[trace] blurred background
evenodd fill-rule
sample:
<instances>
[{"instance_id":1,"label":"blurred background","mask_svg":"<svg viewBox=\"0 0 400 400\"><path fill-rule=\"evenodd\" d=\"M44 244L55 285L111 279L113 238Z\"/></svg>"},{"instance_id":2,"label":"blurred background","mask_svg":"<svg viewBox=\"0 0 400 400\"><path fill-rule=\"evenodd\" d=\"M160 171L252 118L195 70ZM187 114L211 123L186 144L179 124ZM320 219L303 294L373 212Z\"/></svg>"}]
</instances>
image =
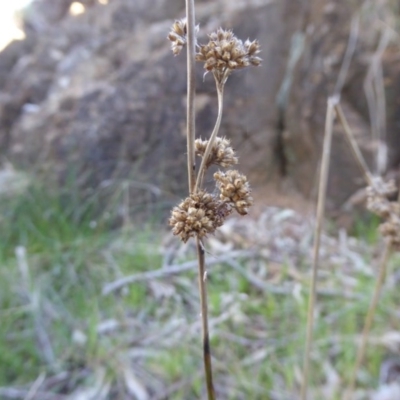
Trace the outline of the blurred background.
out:
<instances>
[{"instance_id":1,"label":"blurred background","mask_svg":"<svg viewBox=\"0 0 400 400\"><path fill-rule=\"evenodd\" d=\"M167 225L170 209L187 193L185 121L186 79L185 53L174 58L166 38L173 20L185 16L184 0L0 0L0 399L101 399L198 399L204 396L198 318L198 299L193 248L170 236ZM341 94L341 104L373 174L397 179L400 160L400 2L393 0L196 0L199 43L220 26L233 30L240 39L259 39L263 66L233 73L226 86L221 134L230 138L253 189L255 205L249 217L231 220L209 241L210 279L210 310L218 399L297 399L301 371L314 209L328 95L332 95L349 43L355 44ZM312 380L314 399L337 399L351 368L358 336L374 282L375 267L381 246L376 229L378 222L363 210L363 178L350 152L340 126L335 124L327 205L329 220L323 242L323 271ZM360 377L359 399L370 398L379 385L379 370L386 355L399 353L398 272L392 271L378 314L373 344ZM218 112L213 78L197 65L197 135L206 138L212 130ZM131 283L123 279L134 275Z\"/></svg>"}]
</instances>

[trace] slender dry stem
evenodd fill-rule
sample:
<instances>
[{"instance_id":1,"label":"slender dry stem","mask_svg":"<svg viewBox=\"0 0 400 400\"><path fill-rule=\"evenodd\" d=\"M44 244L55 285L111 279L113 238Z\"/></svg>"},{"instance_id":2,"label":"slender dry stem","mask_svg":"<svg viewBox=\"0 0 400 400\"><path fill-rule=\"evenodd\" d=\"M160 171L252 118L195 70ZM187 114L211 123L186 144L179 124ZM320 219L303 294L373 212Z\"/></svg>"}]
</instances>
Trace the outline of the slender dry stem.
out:
<instances>
[{"instance_id":1,"label":"slender dry stem","mask_svg":"<svg viewBox=\"0 0 400 400\"><path fill-rule=\"evenodd\" d=\"M386 274L387 266L390 256L392 248L392 244L390 239L388 239L385 245L384 251L380 262L378 275L374 290L373 296L366 316L360 344L358 348L356 360L351 376L345 400L350 400L353 398L357 374L364 359L368 338L374 317Z\"/></svg>"},{"instance_id":2,"label":"slender dry stem","mask_svg":"<svg viewBox=\"0 0 400 400\"><path fill-rule=\"evenodd\" d=\"M324 139L318 195L317 216L315 231L313 254L313 259L311 285L311 289L308 306L306 338L304 359L303 372L303 378L301 390L301 400L307 400L307 393L309 377L311 348L313 337L314 315L314 311L316 299L316 292L319 256L320 241L325 208L326 192L328 178L332 137L334 114L334 107L338 100L337 96L328 98L327 110Z\"/></svg>"},{"instance_id":3,"label":"slender dry stem","mask_svg":"<svg viewBox=\"0 0 400 400\"><path fill-rule=\"evenodd\" d=\"M382 258L380 263L378 276L373 295L365 321L360 344L358 348L356 360L350 379L348 388L345 394L345 400L350 400L353 398L357 374L364 359L368 338L375 313L382 287L386 273L387 265L391 253L392 245L390 238L386 243ZM353 155L364 175L364 177L369 186L374 187L373 177L369 169L357 143L341 107L340 104L336 104L335 107L336 112L344 130Z\"/></svg>"},{"instance_id":4,"label":"slender dry stem","mask_svg":"<svg viewBox=\"0 0 400 400\"><path fill-rule=\"evenodd\" d=\"M374 186L372 175L360 150L353 133L351 129L343 112L342 108L338 102L335 106L335 110L341 123L346 135L349 144L354 157L363 173L366 180L370 186Z\"/></svg>"},{"instance_id":5,"label":"slender dry stem","mask_svg":"<svg viewBox=\"0 0 400 400\"><path fill-rule=\"evenodd\" d=\"M202 160L197 177L194 191L199 190L202 186L204 174L205 174L207 161L213 145L218 134L220 127L222 117L223 109L223 103L224 83L219 84L216 79L217 94L218 98L218 113L217 120L212 133L210 137L204 154Z\"/></svg>"},{"instance_id":6,"label":"slender dry stem","mask_svg":"<svg viewBox=\"0 0 400 400\"><path fill-rule=\"evenodd\" d=\"M195 150L194 146L195 138L195 107L194 103L195 99L195 41L195 23L194 0L186 0L187 35L187 162L189 186L189 192L192 193L194 189L196 176L195 173Z\"/></svg>"},{"instance_id":7,"label":"slender dry stem","mask_svg":"<svg viewBox=\"0 0 400 400\"><path fill-rule=\"evenodd\" d=\"M195 99L195 21L194 0L186 0L187 36L187 161L189 185L189 192L192 193L200 187L203 173L201 168L196 182L195 161L195 107L194 103ZM203 246L199 237L196 238L199 273L198 281L201 306L202 328L203 350L203 356L207 390L208 400L214 400L215 396L213 387L211 358L208 325L208 313L206 283L205 260L205 255ZM222 106L220 106L217 123L219 128L214 130L216 135L219 129L222 111ZM203 158L202 167L204 171L205 165L204 161L208 158L207 150ZM222 94L218 92L219 105L222 104Z\"/></svg>"},{"instance_id":8,"label":"slender dry stem","mask_svg":"<svg viewBox=\"0 0 400 400\"><path fill-rule=\"evenodd\" d=\"M202 329L203 351L204 370L205 370L206 381L208 400L215 400L215 395L213 385L211 357L208 324L208 311L207 298L206 285L207 275L205 267L205 253L203 245L200 239L197 237L196 239L199 271L198 280L201 305Z\"/></svg>"}]
</instances>

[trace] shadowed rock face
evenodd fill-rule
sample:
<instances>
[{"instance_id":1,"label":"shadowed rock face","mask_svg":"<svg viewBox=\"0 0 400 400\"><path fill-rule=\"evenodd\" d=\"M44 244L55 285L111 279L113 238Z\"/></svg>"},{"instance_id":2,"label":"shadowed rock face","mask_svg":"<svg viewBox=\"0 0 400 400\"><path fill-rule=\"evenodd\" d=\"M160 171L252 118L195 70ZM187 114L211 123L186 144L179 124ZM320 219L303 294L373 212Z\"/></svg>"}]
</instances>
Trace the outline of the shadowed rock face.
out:
<instances>
[{"instance_id":1,"label":"shadowed rock face","mask_svg":"<svg viewBox=\"0 0 400 400\"><path fill-rule=\"evenodd\" d=\"M183 1L159 0L111 0L107 6L92 1L86 2L86 12L78 17L69 16L68 9L71 1L55 2L48 0L38 0L24 18L28 36L24 42L14 42L0 54L0 141L2 157L25 168L36 168L53 172L63 179L73 171L81 177L82 185L92 187L112 185L126 179L135 182L133 201L140 203L149 198L145 192L159 193L151 184L168 194L184 195L186 188L185 99L186 93L185 54L173 58L166 39L172 20L184 16ZM335 82L347 41L351 14L357 8L357 2L344 2L338 5L322 1L301 2L261 0L237 1L196 1L197 19L200 23L200 42L206 40L206 34L219 27L232 28L240 39L259 39L262 50L263 66L232 74L227 85L221 134L230 137L239 154L241 163L256 187L274 181L278 189L283 178L305 195L312 196L321 146L327 97ZM368 57L376 44L376 38L360 41L342 93L343 104L367 153L372 154L369 138L367 106L362 93L363 79L368 63ZM357 186L358 171L338 132L334 152L330 196L334 209L347 199ZM216 117L216 96L212 76L203 76L203 69L198 65L197 133L204 138L210 134ZM398 145L395 137L399 103L388 111L391 132L387 142ZM391 67L397 57L387 58L387 71L398 80L398 69ZM397 166L400 151L392 149L389 162ZM392 99L397 99L398 92L391 85L389 93Z\"/></svg>"},{"instance_id":2,"label":"shadowed rock face","mask_svg":"<svg viewBox=\"0 0 400 400\"><path fill-rule=\"evenodd\" d=\"M304 51L294 74L293 83L286 116L287 130L284 135L284 146L287 156L288 175L299 183L300 189L303 193L310 193L313 189L311 182L307 179L315 170L321 155L322 136L326 111L326 98L334 92L349 41L357 43L344 80L341 93L341 105L361 149L372 173L382 175L389 169L398 169L400 152L399 129L400 93L398 83L400 78L398 62L394 62L394 57L399 57L399 49L388 30L378 28L380 18L387 19L388 23L400 17L388 8L366 8L364 1L335 2L312 0L309 4L310 10L305 29L307 33ZM331 158L332 164L328 189L329 207L336 210L345 203L358 187L364 187L365 183L355 162L351 155L341 127L337 122L334 126L334 133Z\"/></svg>"}]
</instances>

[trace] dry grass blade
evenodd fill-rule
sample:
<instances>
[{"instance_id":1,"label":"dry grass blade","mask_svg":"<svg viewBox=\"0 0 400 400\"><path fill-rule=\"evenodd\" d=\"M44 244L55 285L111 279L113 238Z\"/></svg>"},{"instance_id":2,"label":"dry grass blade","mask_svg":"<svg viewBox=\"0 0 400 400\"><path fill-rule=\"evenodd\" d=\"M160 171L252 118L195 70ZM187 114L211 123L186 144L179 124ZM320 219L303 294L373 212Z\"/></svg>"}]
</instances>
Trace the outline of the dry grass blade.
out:
<instances>
[{"instance_id":1,"label":"dry grass blade","mask_svg":"<svg viewBox=\"0 0 400 400\"><path fill-rule=\"evenodd\" d=\"M46 324L43 317L43 313L41 307L41 294L40 289L36 288L31 278L31 273L29 264L27 258L26 248L22 246L18 246L15 250L18 266L22 278L21 287L22 293L27 299L33 315L35 331L38 343L42 356L46 363L52 366L57 366L57 362L49 334L46 329Z\"/></svg>"},{"instance_id":2,"label":"dry grass blade","mask_svg":"<svg viewBox=\"0 0 400 400\"><path fill-rule=\"evenodd\" d=\"M30 389L28 393L24 398L24 400L33 400L45 380L46 376L46 375L44 372L39 375L39 376L33 384Z\"/></svg>"},{"instance_id":3,"label":"dry grass blade","mask_svg":"<svg viewBox=\"0 0 400 400\"><path fill-rule=\"evenodd\" d=\"M319 251L323 220L325 207L326 193L329 169L330 157L334 115L334 107L338 100L337 96L328 98L327 110L323 151L319 184L318 196L317 215L315 230L311 285L307 318L307 325L305 349L303 372L303 380L301 390L301 400L306 400L308 387L310 364L310 357L313 334L314 316L314 312L316 296L316 287L319 258Z\"/></svg>"},{"instance_id":4,"label":"dry grass blade","mask_svg":"<svg viewBox=\"0 0 400 400\"><path fill-rule=\"evenodd\" d=\"M121 364L123 377L124 377L124 381L127 392L134 398L137 400L149 400L150 397L145 387L140 381L132 370L128 363L124 363L122 360Z\"/></svg>"},{"instance_id":5,"label":"dry grass blade","mask_svg":"<svg viewBox=\"0 0 400 400\"><path fill-rule=\"evenodd\" d=\"M174 275L189 270L194 269L198 264L197 259L180 264L167 266L151 271L137 274L121 278L104 285L102 291L102 295L107 295L122 288L127 285L137 282L146 281L163 278L167 276ZM250 258L255 256L257 252L251 251L243 251L239 250L228 253L208 262L211 265L228 262L237 258Z\"/></svg>"},{"instance_id":6,"label":"dry grass blade","mask_svg":"<svg viewBox=\"0 0 400 400\"><path fill-rule=\"evenodd\" d=\"M355 366L354 366L345 398L345 400L349 400L353 399L355 384L358 372L364 359L368 339L370 331L382 288L386 274L387 266L392 249L392 244L390 238L386 243L379 267L379 271L372 298L365 321L360 344L358 348Z\"/></svg>"},{"instance_id":7,"label":"dry grass blade","mask_svg":"<svg viewBox=\"0 0 400 400\"><path fill-rule=\"evenodd\" d=\"M21 400L25 399L29 392L28 390L13 388L0 388L0 398L4 400L10 400L14 399L17 400ZM36 392L36 399L45 400L68 400L69 396L51 393L49 392L44 392L38 391L40 392Z\"/></svg>"}]
</instances>

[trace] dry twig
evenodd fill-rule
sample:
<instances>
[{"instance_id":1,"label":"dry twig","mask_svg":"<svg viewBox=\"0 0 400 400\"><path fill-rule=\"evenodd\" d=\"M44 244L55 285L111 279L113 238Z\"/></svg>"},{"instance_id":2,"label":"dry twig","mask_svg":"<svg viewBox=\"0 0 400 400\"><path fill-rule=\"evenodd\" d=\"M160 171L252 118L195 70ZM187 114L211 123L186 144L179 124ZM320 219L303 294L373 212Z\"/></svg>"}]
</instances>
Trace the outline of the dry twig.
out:
<instances>
[{"instance_id":1,"label":"dry twig","mask_svg":"<svg viewBox=\"0 0 400 400\"><path fill-rule=\"evenodd\" d=\"M193 260L178 265L166 266L156 270L151 271L128 276L106 284L103 286L102 293L103 295L107 295L125 286L136 282L156 279L163 278L170 275L174 275L189 270L194 269L198 264L198 260ZM209 265L213 265L226 262L233 259L254 257L257 253L253 251L246 251L236 250L209 261Z\"/></svg>"}]
</instances>

